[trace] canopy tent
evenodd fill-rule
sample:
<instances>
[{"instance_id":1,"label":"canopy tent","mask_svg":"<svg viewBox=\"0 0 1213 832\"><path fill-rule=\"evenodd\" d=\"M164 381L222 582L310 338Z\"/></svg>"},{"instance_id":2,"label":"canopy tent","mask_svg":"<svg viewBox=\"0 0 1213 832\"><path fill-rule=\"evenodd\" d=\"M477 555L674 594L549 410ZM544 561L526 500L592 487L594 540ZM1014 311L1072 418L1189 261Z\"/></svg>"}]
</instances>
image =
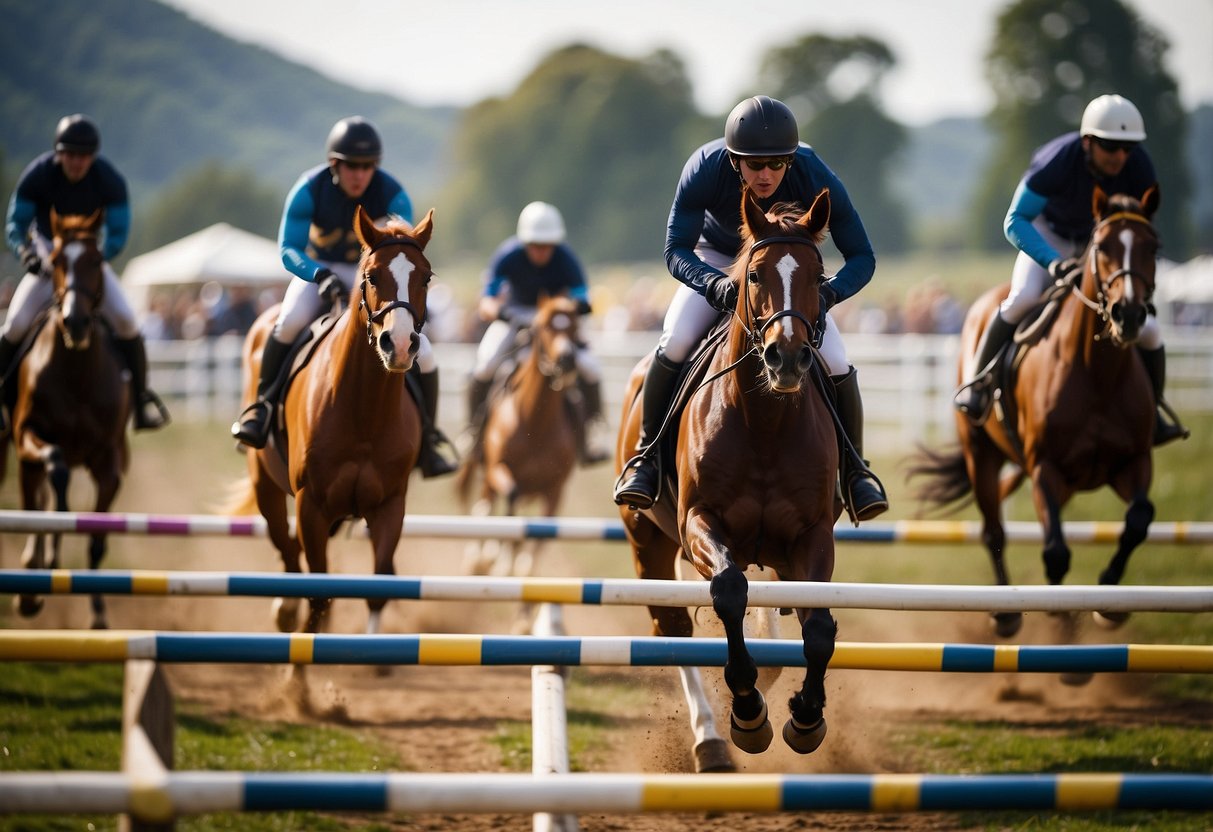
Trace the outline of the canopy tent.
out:
<instances>
[{"instance_id":1,"label":"canopy tent","mask_svg":"<svg viewBox=\"0 0 1213 832\"><path fill-rule=\"evenodd\" d=\"M123 272L123 283L137 311L146 311L149 292L153 287L198 286L213 282L225 287L240 286L256 289L286 286L291 277L282 264L278 246L274 241L224 223L218 223L160 248L132 258Z\"/></svg>"}]
</instances>

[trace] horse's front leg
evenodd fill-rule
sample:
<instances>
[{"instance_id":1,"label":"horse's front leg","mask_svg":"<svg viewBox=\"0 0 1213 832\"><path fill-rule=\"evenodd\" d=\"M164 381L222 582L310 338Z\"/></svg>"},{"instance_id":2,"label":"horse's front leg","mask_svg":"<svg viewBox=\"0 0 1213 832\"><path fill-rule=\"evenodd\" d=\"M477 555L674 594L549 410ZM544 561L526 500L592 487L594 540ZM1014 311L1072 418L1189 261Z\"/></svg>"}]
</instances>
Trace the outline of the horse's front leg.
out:
<instances>
[{"instance_id":1,"label":"horse's front leg","mask_svg":"<svg viewBox=\"0 0 1213 832\"><path fill-rule=\"evenodd\" d=\"M45 468L40 461L33 462L22 460L20 467L20 483L22 495L22 508L27 511L40 511L45 509L45 493L44 488L46 473ZM44 569L49 567L46 561L46 535L39 533L31 533L27 539L22 556L22 567L28 569ZM32 617L38 614L44 606L44 599L38 595L19 595L14 602L15 609L23 617Z\"/></svg>"},{"instance_id":2,"label":"horse's front leg","mask_svg":"<svg viewBox=\"0 0 1213 832\"><path fill-rule=\"evenodd\" d=\"M715 611L724 627L727 644L727 657L724 669L724 679L732 695L731 736L736 746L749 753L760 753L768 747L773 736L764 697L757 687L757 667L745 644L744 619L748 601L748 581L743 571L733 560L722 535L716 518L700 510L692 509L687 515L684 534L685 545L692 561L702 574L707 569L710 575L710 593Z\"/></svg>"},{"instance_id":3,"label":"horse's front leg","mask_svg":"<svg viewBox=\"0 0 1213 832\"><path fill-rule=\"evenodd\" d=\"M1123 530L1119 538L1116 552L1099 577L1099 584L1114 585L1120 583L1132 552L1147 538L1149 526L1155 517L1155 507L1148 497L1148 491L1152 477L1152 462L1147 454L1137 465L1127 466L1122 475L1110 484L1127 504ZM1092 615L1098 625L1110 629L1123 625L1129 618L1128 612L1096 611Z\"/></svg>"},{"instance_id":4,"label":"horse's front leg","mask_svg":"<svg viewBox=\"0 0 1213 832\"><path fill-rule=\"evenodd\" d=\"M272 544L279 553L286 573L299 573L301 549L298 536L290 531L286 496L262 465L259 452L248 451L248 463L250 480L258 510L266 521L268 534ZM277 597L272 604L272 612L277 628L282 632L293 632L297 628L300 599L296 597Z\"/></svg>"},{"instance_id":5,"label":"horse's front leg","mask_svg":"<svg viewBox=\"0 0 1213 832\"><path fill-rule=\"evenodd\" d=\"M332 521L325 517L320 508L310 497L306 489L300 489L296 494L296 520L298 536L308 565L308 570L313 574L327 574L327 548ZM309 601L309 610L304 631L311 633L320 633L331 606L331 598L323 597L311 597Z\"/></svg>"},{"instance_id":6,"label":"horse's front leg","mask_svg":"<svg viewBox=\"0 0 1213 832\"><path fill-rule=\"evenodd\" d=\"M838 625L828 609L817 608L810 610L796 610L800 621L807 669L803 688L789 700L790 718L785 724L782 733L785 742L796 752L806 754L816 750L821 744L826 734L824 711L826 699L824 683L825 673L834 651Z\"/></svg>"},{"instance_id":7,"label":"horse's front leg","mask_svg":"<svg viewBox=\"0 0 1213 832\"><path fill-rule=\"evenodd\" d=\"M374 561L374 571L376 575L395 575L394 556L401 537L403 522L405 514L405 494L401 494L385 502L365 516L372 545ZM387 602L387 598L371 598L367 600L368 610L368 621L366 630L367 634L378 634L381 630L382 612Z\"/></svg>"},{"instance_id":8,"label":"horse's front leg","mask_svg":"<svg viewBox=\"0 0 1213 832\"><path fill-rule=\"evenodd\" d=\"M1058 471L1051 465L1041 464L1032 472L1034 505L1042 528L1043 542L1042 557L1048 582L1054 585L1061 584L1071 567L1071 551L1064 537L1061 514L1061 508L1068 500L1071 492Z\"/></svg>"},{"instance_id":9,"label":"horse's front leg","mask_svg":"<svg viewBox=\"0 0 1213 832\"><path fill-rule=\"evenodd\" d=\"M111 454L109 458L91 467L91 471L96 489L95 512L102 513L109 511L117 495L120 485L120 463ZM94 570L99 568L107 550L107 534L91 534L89 545L89 569ZM93 617L92 629L107 629L106 608L103 595L95 594L90 598Z\"/></svg>"}]
</instances>

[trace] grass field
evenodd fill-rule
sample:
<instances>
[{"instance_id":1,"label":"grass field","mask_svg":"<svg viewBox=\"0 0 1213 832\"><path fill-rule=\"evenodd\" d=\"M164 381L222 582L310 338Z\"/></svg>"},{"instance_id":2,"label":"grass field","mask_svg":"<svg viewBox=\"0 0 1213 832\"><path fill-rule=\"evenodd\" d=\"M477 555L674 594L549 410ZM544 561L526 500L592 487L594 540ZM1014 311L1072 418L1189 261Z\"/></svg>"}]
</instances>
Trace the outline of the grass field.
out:
<instances>
[{"instance_id":1,"label":"grass field","mask_svg":"<svg viewBox=\"0 0 1213 832\"><path fill-rule=\"evenodd\" d=\"M890 752L910 770L944 773L976 772L1159 771L1208 773L1213 767L1213 727L1205 722L1134 724L1111 728L1062 722L1010 733L993 718L909 722L887 738ZM117 770L120 744L121 670L113 666L12 664L0 667L0 772L23 770ZM178 703L177 769L408 771L411 760L364 730L214 718L186 702ZM180 425L171 432L137 437L137 452L164 490L156 511L207 514L222 499L222 486L242 470L220 428ZM842 544L834 579L843 581L990 583L990 570L984 552L976 545L899 546ZM1159 520L1213 520L1213 470L1213 415L1189 419L1194 439L1158 451L1153 495ZM593 771L606 737L644 692L630 691L624 680L609 680L574 671L568 699L574 770ZM957 820L965 828L1067 830L1146 829L1193 830L1213 827L1213 816L1163 815L1050 816L1037 814L971 815ZM1213 547L1146 545L1131 562L1125 584L1193 585L1213 583ZM400 828L385 820L299 813L185 819L181 830L225 828L256 830ZM1117 642L1213 644L1213 613L1195 614L1138 614L1116 636ZM1160 715L1189 709L1206 714L1213 699L1213 679L1190 674L1147 678ZM577 472L565 513L577 516L617 516L608 498L612 473L602 468ZM586 543L577 561L581 575L630 577L630 559L618 543ZM529 770L529 725L505 721L491 739L506 770ZM888 520L914 517L917 509L903 475L904 459L889 457L873 461L893 500ZM0 830L113 829L112 818L0 817ZM446 484L418 481L410 498L410 514L456 514ZM1065 514L1067 520L1120 519L1121 505L1109 492L1077 498ZM1037 547L1017 543L1009 554L1013 581L1026 584L1044 583ZM1091 583L1109 553L1107 546L1077 546L1070 583ZM137 568L133 546L114 538L107 566ZM1026 490L1007 503L1007 519L1034 519ZM0 507L15 506L12 476L0 492ZM0 627L21 627L3 598ZM209 497L186 497L183 476ZM120 503L117 510L150 511L152 507ZM9 537L4 544L14 552L20 541ZM971 507L955 516L974 520Z\"/></svg>"}]
</instances>

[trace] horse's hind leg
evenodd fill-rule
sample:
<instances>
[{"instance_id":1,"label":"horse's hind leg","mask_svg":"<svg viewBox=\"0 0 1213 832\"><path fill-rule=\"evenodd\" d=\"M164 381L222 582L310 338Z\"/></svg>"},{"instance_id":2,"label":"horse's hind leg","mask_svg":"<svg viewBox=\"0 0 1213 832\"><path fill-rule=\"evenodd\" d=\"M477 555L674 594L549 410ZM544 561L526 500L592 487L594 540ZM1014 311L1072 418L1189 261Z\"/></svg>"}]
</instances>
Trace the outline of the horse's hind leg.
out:
<instances>
[{"instance_id":1,"label":"horse's hind leg","mask_svg":"<svg viewBox=\"0 0 1213 832\"><path fill-rule=\"evenodd\" d=\"M826 699L824 681L826 669L834 652L837 624L828 609L816 608L808 611L799 610L807 671L802 689L789 700L791 718L785 723L782 734L785 742L796 752L806 754L816 750L824 739L826 732L824 709Z\"/></svg>"},{"instance_id":2,"label":"horse's hind leg","mask_svg":"<svg viewBox=\"0 0 1213 832\"><path fill-rule=\"evenodd\" d=\"M989 555L996 582L1001 586L1008 586L1010 582L1005 562L1006 538L1000 515L1001 496L1000 471L1004 458L980 429L966 425L965 430L969 431L967 440L961 439L965 448L966 464L976 504L982 517L981 539ZM1017 634L1022 627L1023 613L1014 611L990 613L992 626L999 637L1009 638Z\"/></svg>"}]
</instances>

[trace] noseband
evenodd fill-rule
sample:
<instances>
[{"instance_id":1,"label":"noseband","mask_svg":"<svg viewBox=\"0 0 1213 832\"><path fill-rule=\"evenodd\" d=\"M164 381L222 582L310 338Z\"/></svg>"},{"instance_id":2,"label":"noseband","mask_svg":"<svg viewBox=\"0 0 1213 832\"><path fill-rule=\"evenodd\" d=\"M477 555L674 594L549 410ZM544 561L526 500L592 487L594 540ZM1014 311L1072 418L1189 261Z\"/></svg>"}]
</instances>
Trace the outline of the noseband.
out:
<instances>
[{"instance_id":1,"label":"noseband","mask_svg":"<svg viewBox=\"0 0 1213 832\"><path fill-rule=\"evenodd\" d=\"M381 323L388 313L396 309L405 309L410 313L414 321L413 329L419 334L425 323L425 316L418 313L415 307L406 300L395 299L372 312L366 302L366 291L369 280L364 274L362 279L361 294L359 308L366 311L367 317L366 327L368 343L374 345L374 340L373 326ZM422 248L413 238L401 236L385 238L370 248L368 255L390 246L405 246L414 248L420 253ZM408 287L404 287L407 293Z\"/></svg>"},{"instance_id":2,"label":"noseband","mask_svg":"<svg viewBox=\"0 0 1213 832\"><path fill-rule=\"evenodd\" d=\"M1114 271L1105 278L1098 273L1096 263L1097 245L1089 245L1089 267L1098 284L1095 301L1089 298L1076 286L1073 291L1083 303L1094 312L1106 324L1111 325L1111 313L1108 307L1108 293L1116 281L1135 277L1145 282L1147 278L1139 270L1121 267ZM1120 211L1109 215L1100 220L1092 231L1092 241L1096 232L1114 222L1122 220L1142 224L1153 231L1152 222L1143 215L1134 212ZM1151 294L1145 300L1147 307L1152 309Z\"/></svg>"},{"instance_id":3,"label":"noseband","mask_svg":"<svg viewBox=\"0 0 1213 832\"><path fill-rule=\"evenodd\" d=\"M758 347L767 328L781 318L790 317L802 320L809 334L811 343L816 347L820 347L824 327L819 328L816 323L811 322L800 312L791 308L781 310L773 314L764 322L757 318L751 309L748 290L743 286L746 300L746 315L750 322L749 327L743 320L742 324L754 345ZM818 247L811 239L795 236L775 236L754 241L747 252L747 277L751 272L749 265L755 252L764 247L778 243L808 245L821 256Z\"/></svg>"}]
</instances>

